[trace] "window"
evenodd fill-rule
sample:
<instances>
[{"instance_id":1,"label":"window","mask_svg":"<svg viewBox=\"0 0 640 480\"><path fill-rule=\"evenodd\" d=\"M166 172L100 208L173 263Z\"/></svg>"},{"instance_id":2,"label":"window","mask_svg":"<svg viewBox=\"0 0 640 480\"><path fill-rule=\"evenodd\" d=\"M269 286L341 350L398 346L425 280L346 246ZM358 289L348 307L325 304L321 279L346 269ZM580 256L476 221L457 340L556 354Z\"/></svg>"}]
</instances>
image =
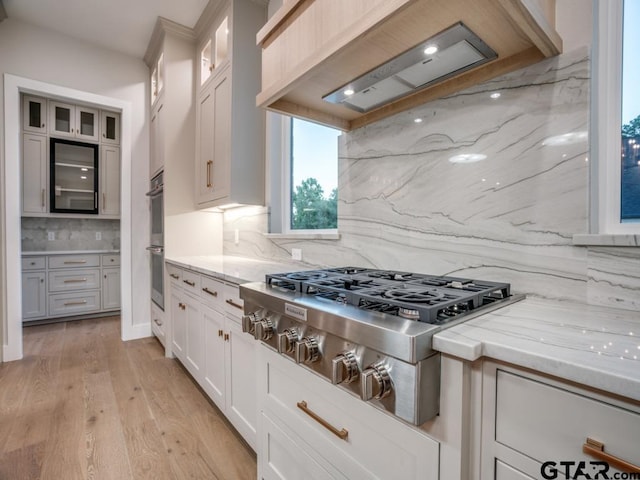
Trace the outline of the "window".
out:
<instances>
[{"instance_id":1,"label":"window","mask_svg":"<svg viewBox=\"0 0 640 480\"><path fill-rule=\"evenodd\" d=\"M283 233L333 233L337 228L337 203L338 137L341 131L311 122L287 117L283 117L281 154L282 164L279 172L273 170L273 175L282 178L282 185L272 181L274 198L281 194L282 215L280 220L276 209L277 202L272 202L272 212L271 231Z\"/></svg>"},{"instance_id":2,"label":"window","mask_svg":"<svg viewBox=\"0 0 640 480\"><path fill-rule=\"evenodd\" d=\"M640 94L637 87L640 82L640 67L634 57L640 47L640 32L637 27L640 17L640 1L609 0L596 3L595 17L597 22L593 42L593 89L595 96L592 103L592 155L596 159L593 172L591 214L592 233L618 234L623 233L640 233Z\"/></svg>"}]
</instances>

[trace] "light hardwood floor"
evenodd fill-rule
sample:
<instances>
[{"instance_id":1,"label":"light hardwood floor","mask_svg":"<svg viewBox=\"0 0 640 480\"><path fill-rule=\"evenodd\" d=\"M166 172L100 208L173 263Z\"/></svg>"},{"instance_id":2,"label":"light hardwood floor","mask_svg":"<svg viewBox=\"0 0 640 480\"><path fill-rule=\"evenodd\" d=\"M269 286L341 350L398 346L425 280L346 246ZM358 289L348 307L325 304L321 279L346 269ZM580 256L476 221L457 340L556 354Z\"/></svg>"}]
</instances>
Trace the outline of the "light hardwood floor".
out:
<instances>
[{"instance_id":1,"label":"light hardwood floor","mask_svg":"<svg viewBox=\"0 0 640 480\"><path fill-rule=\"evenodd\" d=\"M161 345L153 338L124 342L120 340L119 316L24 328L24 360L0 364L0 480L151 479L256 479L256 455L240 438L220 412L206 397L176 360L165 358Z\"/></svg>"}]
</instances>

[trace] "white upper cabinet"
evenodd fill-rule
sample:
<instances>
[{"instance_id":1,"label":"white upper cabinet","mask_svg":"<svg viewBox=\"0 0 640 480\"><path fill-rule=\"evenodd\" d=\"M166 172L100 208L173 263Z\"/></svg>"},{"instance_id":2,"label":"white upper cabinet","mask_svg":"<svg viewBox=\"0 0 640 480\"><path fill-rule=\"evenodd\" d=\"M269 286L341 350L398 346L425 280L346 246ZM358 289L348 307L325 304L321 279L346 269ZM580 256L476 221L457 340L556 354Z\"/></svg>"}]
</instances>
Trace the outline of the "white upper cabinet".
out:
<instances>
[{"instance_id":1,"label":"white upper cabinet","mask_svg":"<svg viewBox=\"0 0 640 480\"><path fill-rule=\"evenodd\" d=\"M63 103L55 101L49 101L49 133L54 136L74 138L86 141L98 142L100 137L99 134L99 111L93 108Z\"/></svg>"},{"instance_id":2,"label":"white upper cabinet","mask_svg":"<svg viewBox=\"0 0 640 480\"><path fill-rule=\"evenodd\" d=\"M100 122L101 130L101 137L100 139L101 143L118 145L120 142L120 113L103 110L102 109Z\"/></svg>"},{"instance_id":3,"label":"white upper cabinet","mask_svg":"<svg viewBox=\"0 0 640 480\"><path fill-rule=\"evenodd\" d=\"M226 8L216 15L200 37L198 43L199 67L196 110L196 135L195 202L197 208L223 207L233 205L260 205L264 203L264 112L256 107L253 97L259 90L260 62L260 50L255 44L255 34L267 19L264 7L253 2L234 0L227 3Z\"/></svg>"},{"instance_id":4,"label":"white upper cabinet","mask_svg":"<svg viewBox=\"0 0 640 480\"><path fill-rule=\"evenodd\" d=\"M43 98L25 95L23 97L23 131L26 132L46 134L47 132L47 100Z\"/></svg>"}]
</instances>

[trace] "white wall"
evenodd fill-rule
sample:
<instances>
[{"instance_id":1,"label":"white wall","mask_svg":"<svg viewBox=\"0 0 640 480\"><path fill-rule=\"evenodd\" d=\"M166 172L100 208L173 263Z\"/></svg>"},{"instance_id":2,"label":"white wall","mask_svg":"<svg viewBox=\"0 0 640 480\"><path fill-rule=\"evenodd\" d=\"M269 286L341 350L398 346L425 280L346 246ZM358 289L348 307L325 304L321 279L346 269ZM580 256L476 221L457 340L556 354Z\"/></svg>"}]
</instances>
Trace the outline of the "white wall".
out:
<instances>
[{"instance_id":1,"label":"white wall","mask_svg":"<svg viewBox=\"0 0 640 480\"><path fill-rule=\"evenodd\" d=\"M130 311L126 312L124 300L123 315L127 312L127 324L123 326L123 339L149 335L149 273L148 258L144 249L148 242L148 205L145 195L148 185L148 128L146 122L148 115L148 69L142 60L121 54L9 18L0 24L0 73L43 82L42 87L47 91L76 97L88 101L121 106L125 113L123 117L123 145L122 160L130 164L123 167L123 182L122 245L123 263L129 257L131 262L123 267L123 297L131 299ZM5 177L6 173L15 174L19 160L16 135L13 126L7 126L12 138L4 138L5 126L3 116L0 120L1 200L1 228L2 250L0 283L0 304L2 315L4 358L9 359L21 353L21 348L15 349L15 338L7 338L9 326L20 321L15 318L15 304L21 301L15 297L15 286L20 284L19 274L16 270L19 254L19 214L19 189L8 182L16 179ZM14 107L14 92L5 92L6 98L0 99L0 111ZM5 90L4 79L0 77L0 90ZM19 122L19 114L9 122Z\"/></svg>"}]
</instances>

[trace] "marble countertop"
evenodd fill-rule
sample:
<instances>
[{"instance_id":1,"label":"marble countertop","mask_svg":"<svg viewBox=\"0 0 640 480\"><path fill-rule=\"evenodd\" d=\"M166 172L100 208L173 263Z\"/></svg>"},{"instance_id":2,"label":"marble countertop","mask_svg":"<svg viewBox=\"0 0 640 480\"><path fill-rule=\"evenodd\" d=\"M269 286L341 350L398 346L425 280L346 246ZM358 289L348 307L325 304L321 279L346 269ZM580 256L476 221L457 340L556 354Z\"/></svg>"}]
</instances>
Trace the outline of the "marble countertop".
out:
<instances>
[{"instance_id":1,"label":"marble countertop","mask_svg":"<svg viewBox=\"0 0 640 480\"><path fill-rule=\"evenodd\" d=\"M472 361L482 357L488 357L548 374L640 401L640 312L564 302L552 302L539 299L527 298L446 330L434 336L433 345L436 350L461 358Z\"/></svg>"},{"instance_id":2,"label":"marble countertop","mask_svg":"<svg viewBox=\"0 0 640 480\"><path fill-rule=\"evenodd\" d=\"M534 298L527 298L442 331L434 336L433 347L440 352L471 361L486 357L520 366L640 401L640 313L631 311L566 302L555 302ZM194 256L165 258L170 263L236 283L263 281L265 274L314 268L299 262L271 262L235 256Z\"/></svg>"},{"instance_id":3,"label":"marble countertop","mask_svg":"<svg viewBox=\"0 0 640 480\"><path fill-rule=\"evenodd\" d=\"M121 252L118 250L70 250L68 251L22 251L22 256L50 255L60 255L83 254L118 254Z\"/></svg>"},{"instance_id":4,"label":"marble countertop","mask_svg":"<svg viewBox=\"0 0 640 480\"><path fill-rule=\"evenodd\" d=\"M227 256L219 255L217 256L199 256L169 257L165 256L165 261L186 268L205 274L211 275L226 281L239 284L249 282L264 281L266 273L273 273L297 271L313 268L301 263L296 263L272 262L250 258L234 256Z\"/></svg>"}]
</instances>

